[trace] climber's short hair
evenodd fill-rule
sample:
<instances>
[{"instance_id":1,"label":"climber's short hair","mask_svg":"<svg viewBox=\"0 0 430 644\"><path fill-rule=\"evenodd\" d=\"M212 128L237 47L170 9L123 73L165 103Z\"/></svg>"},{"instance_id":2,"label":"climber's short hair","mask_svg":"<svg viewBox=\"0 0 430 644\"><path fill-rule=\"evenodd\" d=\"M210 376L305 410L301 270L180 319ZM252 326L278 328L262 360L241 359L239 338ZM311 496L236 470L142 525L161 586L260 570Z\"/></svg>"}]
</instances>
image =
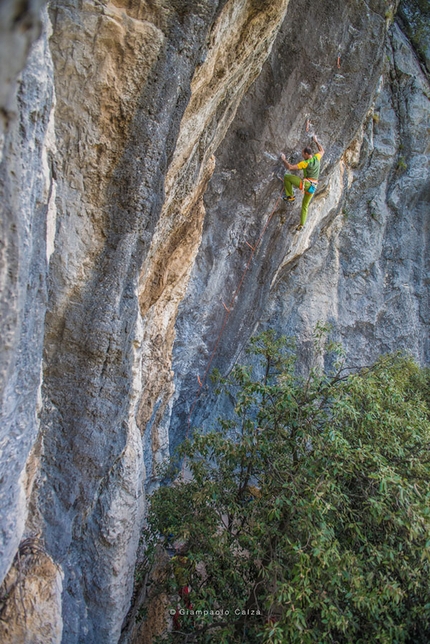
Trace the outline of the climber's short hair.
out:
<instances>
[{"instance_id":1,"label":"climber's short hair","mask_svg":"<svg viewBox=\"0 0 430 644\"><path fill-rule=\"evenodd\" d=\"M310 147L306 147L303 149L303 153L305 153L309 155L312 155L312 151Z\"/></svg>"}]
</instances>

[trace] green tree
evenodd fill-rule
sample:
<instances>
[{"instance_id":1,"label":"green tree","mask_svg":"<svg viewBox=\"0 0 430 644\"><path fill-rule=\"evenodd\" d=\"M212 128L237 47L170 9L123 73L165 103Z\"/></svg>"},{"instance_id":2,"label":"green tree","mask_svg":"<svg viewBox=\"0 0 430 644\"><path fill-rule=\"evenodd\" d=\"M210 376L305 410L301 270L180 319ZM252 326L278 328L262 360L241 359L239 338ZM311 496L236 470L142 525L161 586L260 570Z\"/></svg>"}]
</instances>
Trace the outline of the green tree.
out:
<instances>
[{"instance_id":1,"label":"green tree","mask_svg":"<svg viewBox=\"0 0 430 644\"><path fill-rule=\"evenodd\" d=\"M196 433L179 448L179 457L186 460L189 476L182 480L172 464L164 474L176 482L159 488L151 497L146 539L150 549L160 544L183 543L187 565L187 582L191 590L186 602L179 600L183 612L165 641L210 643L269 642L273 644L342 643L422 643L430 641L430 566L429 423L428 376L410 359L399 355L382 357L373 367L347 371L335 346L326 347L325 363L333 365L325 371L315 366L306 378L298 375L292 344L268 331L251 342L254 367L238 366L220 385L235 401L234 418L220 421L216 432ZM173 597L178 588L173 562L163 590ZM321 363L324 332L318 330L316 363Z\"/></svg>"}]
</instances>

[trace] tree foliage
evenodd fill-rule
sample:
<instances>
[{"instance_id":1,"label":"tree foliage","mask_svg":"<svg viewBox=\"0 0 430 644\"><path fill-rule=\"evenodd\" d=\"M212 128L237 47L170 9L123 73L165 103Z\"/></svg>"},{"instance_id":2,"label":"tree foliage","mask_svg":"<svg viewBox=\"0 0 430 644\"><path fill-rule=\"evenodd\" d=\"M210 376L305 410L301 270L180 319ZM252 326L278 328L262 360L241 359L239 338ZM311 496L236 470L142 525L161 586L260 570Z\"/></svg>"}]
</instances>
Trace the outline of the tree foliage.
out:
<instances>
[{"instance_id":1,"label":"tree foliage","mask_svg":"<svg viewBox=\"0 0 430 644\"><path fill-rule=\"evenodd\" d=\"M172 563L172 572L162 590L171 595L173 608L178 600L182 612L166 642L307 644L314 643L422 643L430 641L430 545L429 444L430 430L427 374L410 359L399 355L382 357L373 367L347 371L335 346L332 367L325 371L315 366L306 378L298 375L292 344L268 331L252 341L253 366L237 366L228 379L220 379L219 386L235 399L234 419L220 420L217 432L196 433L180 447L179 457L186 460L191 477L160 488L151 496L147 539L149 546L162 542L167 548L174 541L185 547L187 564L182 572L191 591L185 601L174 595L180 585ZM319 329L316 345L323 346L323 333Z\"/></svg>"}]
</instances>

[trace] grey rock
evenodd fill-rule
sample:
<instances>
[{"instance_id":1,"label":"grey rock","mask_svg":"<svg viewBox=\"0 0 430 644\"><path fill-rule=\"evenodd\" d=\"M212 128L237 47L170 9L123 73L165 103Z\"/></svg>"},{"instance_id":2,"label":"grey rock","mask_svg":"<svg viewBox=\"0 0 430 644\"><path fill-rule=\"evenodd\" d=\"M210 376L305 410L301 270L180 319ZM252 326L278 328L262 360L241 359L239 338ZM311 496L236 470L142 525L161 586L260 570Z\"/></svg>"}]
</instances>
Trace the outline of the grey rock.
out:
<instances>
[{"instance_id":1,"label":"grey rock","mask_svg":"<svg viewBox=\"0 0 430 644\"><path fill-rule=\"evenodd\" d=\"M34 475L25 470L30 451L34 447L39 428L38 413L40 406L41 366L44 335L43 331L47 297L46 288L47 261L46 238L47 212L51 194L51 176L48 151L52 137L49 124L53 100L52 67L46 33L32 48L26 67L17 84L14 109L19 116L9 124L5 139L3 160L0 169L1 225L0 268L1 281L0 308L2 331L0 338L1 361L0 378L1 409L0 434L1 465L0 512L0 579L4 576L11 563L24 530L28 510L27 503Z\"/></svg>"},{"instance_id":2,"label":"grey rock","mask_svg":"<svg viewBox=\"0 0 430 644\"><path fill-rule=\"evenodd\" d=\"M399 16L402 27L413 44L416 52L429 74L430 72L430 8L429 3L425 0L402 0L399 6Z\"/></svg>"},{"instance_id":3,"label":"grey rock","mask_svg":"<svg viewBox=\"0 0 430 644\"><path fill-rule=\"evenodd\" d=\"M410 352L423 364L428 363L428 216L430 195L428 150L429 88L424 51L416 58L411 0L402 2L401 22L394 24L386 1L324 0L311 12L305 2L206 2L160 0L130 4L51 2L42 37L29 49L41 25L37 4L29 6L29 31L15 30L16 5L3 3L1 11L17 56L0 71L2 120L0 283L1 356L0 493L1 575L7 572L23 535L38 533L44 545L51 587L38 624L51 620L52 642L99 644L118 643L133 589L133 573L145 508L145 492L157 483L153 468L195 425L211 426L228 404L215 397L208 376L214 366L227 373L242 354L252 332L268 327L297 336L302 368L306 370L313 328L318 321L332 323L332 337L343 342L349 362L362 363L399 348ZM281 201L281 150L295 163L315 130L326 149L321 180L304 231L296 233L301 198L292 206ZM40 587L37 569L24 587ZM286 18L272 48L272 43L287 8ZM32 632L33 641L44 640L40 632Z\"/></svg>"},{"instance_id":4,"label":"grey rock","mask_svg":"<svg viewBox=\"0 0 430 644\"><path fill-rule=\"evenodd\" d=\"M24 67L31 47L34 41L40 36L42 29L41 9L45 3L43 0L31 0L25 4L14 0L4 0L0 5L0 162L5 140L5 136L9 123L17 117L17 107L15 102L16 86L17 77Z\"/></svg>"},{"instance_id":5,"label":"grey rock","mask_svg":"<svg viewBox=\"0 0 430 644\"><path fill-rule=\"evenodd\" d=\"M183 439L190 421L198 425L213 421L211 386L207 381L190 420L189 413L200 390L195 376L205 374L213 349L218 346L211 365L226 373L238 359L250 336L262 322L280 290L291 308L292 319L288 324L286 312L282 311L273 323L276 328L306 337L316 320L325 318L323 301L315 298L314 309L319 312L315 321L298 315L298 300L283 285L287 275L297 275L305 261L316 267L320 255L313 247L327 225L340 211L347 187L347 176L341 160L367 116L379 84L386 48L385 3L373 3L372 10L364 11L360 2L351 2L342 6L330 0L319 5L317 14L304 11L300 3L289 6L284 24L262 73L243 101L217 156L217 167L204 199L207 211L202 242L187 295L182 304L178 321L173 367L176 374L176 390L170 434L172 448ZM319 190L310 207L309 219L303 234L294 234L299 220L299 206L276 202L283 187L274 175L282 170L282 164L273 162L283 150L295 164L301 149L308 144L315 130L326 150ZM244 280L232 311L219 338L225 313L222 302L228 303L242 275L251 251L246 243L254 244L274 207L275 212ZM389 158L397 151L388 137L382 154ZM379 186L379 175L366 178L366 185L373 180ZM299 298L306 287L304 283L297 286ZM310 274L316 279L316 268Z\"/></svg>"},{"instance_id":6,"label":"grey rock","mask_svg":"<svg viewBox=\"0 0 430 644\"><path fill-rule=\"evenodd\" d=\"M55 25L51 46L55 65L57 164L61 169L57 187L57 227L54 251L50 262L48 310L46 318L42 424L44 451L35 502L48 553L63 567L63 643L117 643L133 589L133 573L144 508L144 468L141 437L136 424L136 407L144 382L140 383L142 331L137 293L139 272L164 202L163 179L175 145L181 118L188 101L194 68L219 3L213 1L175 8L169 3L154 4L152 9L131 7L128 14L102 5L85 5L82 12L78 5L51 5L51 17ZM123 74L123 65L130 67L130 77Z\"/></svg>"}]
</instances>

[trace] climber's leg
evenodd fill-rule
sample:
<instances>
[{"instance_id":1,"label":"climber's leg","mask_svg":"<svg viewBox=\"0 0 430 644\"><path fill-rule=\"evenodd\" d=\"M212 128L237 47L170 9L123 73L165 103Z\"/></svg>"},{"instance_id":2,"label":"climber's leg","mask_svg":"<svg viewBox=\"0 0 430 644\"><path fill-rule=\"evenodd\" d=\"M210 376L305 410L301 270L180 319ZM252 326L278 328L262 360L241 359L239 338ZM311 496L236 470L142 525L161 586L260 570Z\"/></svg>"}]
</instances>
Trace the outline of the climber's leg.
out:
<instances>
[{"instance_id":1,"label":"climber's leg","mask_svg":"<svg viewBox=\"0 0 430 644\"><path fill-rule=\"evenodd\" d=\"M294 197L294 193L293 186L294 186L299 188L301 183L301 178L295 175L285 174L284 177L284 187L286 196L290 197Z\"/></svg>"},{"instance_id":2,"label":"climber's leg","mask_svg":"<svg viewBox=\"0 0 430 644\"><path fill-rule=\"evenodd\" d=\"M309 204L313 196L313 194L309 194L305 192L302 203L301 216L301 220L300 225L304 227L307 217Z\"/></svg>"}]
</instances>

